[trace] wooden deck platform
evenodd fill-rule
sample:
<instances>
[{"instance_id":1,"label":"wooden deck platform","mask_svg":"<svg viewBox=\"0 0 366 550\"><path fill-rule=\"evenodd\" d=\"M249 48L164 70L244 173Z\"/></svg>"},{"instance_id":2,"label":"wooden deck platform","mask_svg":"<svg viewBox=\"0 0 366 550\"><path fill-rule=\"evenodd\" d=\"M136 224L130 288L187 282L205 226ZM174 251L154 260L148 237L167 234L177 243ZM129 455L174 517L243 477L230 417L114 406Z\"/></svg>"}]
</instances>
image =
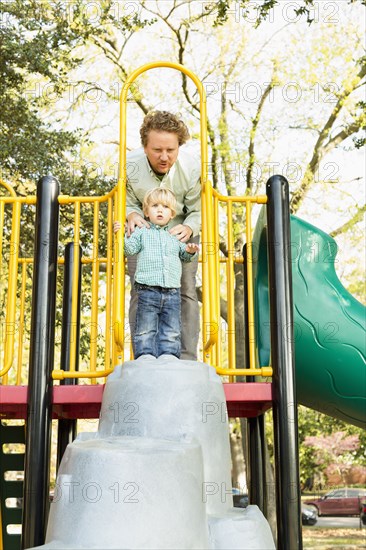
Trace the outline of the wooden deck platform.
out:
<instances>
[{"instance_id":1,"label":"wooden deck platform","mask_svg":"<svg viewBox=\"0 0 366 550\"><path fill-rule=\"evenodd\" d=\"M66 418L70 419L81 418L98 418L104 389L104 385L55 385L53 389L53 415L54 419ZM272 383L250 383L223 383L226 398L229 417L253 417L262 414L272 406ZM27 419L27 386L0 386L0 419Z\"/></svg>"}]
</instances>

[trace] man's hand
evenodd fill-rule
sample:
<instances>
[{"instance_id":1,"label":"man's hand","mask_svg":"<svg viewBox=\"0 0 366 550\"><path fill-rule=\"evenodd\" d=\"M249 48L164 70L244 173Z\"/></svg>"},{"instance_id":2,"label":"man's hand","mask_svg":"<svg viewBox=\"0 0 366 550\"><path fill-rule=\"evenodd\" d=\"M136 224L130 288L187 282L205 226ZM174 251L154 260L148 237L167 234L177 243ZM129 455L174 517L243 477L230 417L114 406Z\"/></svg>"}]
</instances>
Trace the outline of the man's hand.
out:
<instances>
[{"instance_id":1,"label":"man's hand","mask_svg":"<svg viewBox=\"0 0 366 550\"><path fill-rule=\"evenodd\" d=\"M188 243L186 246L186 252L193 255L194 254L199 251L199 245L195 243Z\"/></svg>"},{"instance_id":2,"label":"man's hand","mask_svg":"<svg viewBox=\"0 0 366 550\"><path fill-rule=\"evenodd\" d=\"M192 235L193 232L191 228L187 225L180 224L175 226L170 229L170 234L175 235L179 241L183 242L187 242Z\"/></svg>"},{"instance_id":3,"label":"man's hand","mask_svg":"<svg viewBox=\"0 0 366 550\"><path fill-rule=\"evenodd\" d=\"M139 228L145 227L150 228L150 224L139 214L137 212L133 212L128 215L126 224L126 228L127 236L129 237L134 231L136 227L141 227Z\"/></svg>"}]
</instances>

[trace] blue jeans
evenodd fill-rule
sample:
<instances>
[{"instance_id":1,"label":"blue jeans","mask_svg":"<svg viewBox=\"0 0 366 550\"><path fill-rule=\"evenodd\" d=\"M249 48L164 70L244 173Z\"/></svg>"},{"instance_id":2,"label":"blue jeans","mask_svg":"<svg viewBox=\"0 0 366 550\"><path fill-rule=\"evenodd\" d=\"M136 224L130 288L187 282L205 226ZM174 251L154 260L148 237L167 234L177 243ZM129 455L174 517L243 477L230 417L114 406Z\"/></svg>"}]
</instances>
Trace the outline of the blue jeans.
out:
<instances>
[{"instance_id":1,"label":"blue jeans","mask_svg":"<svg viewBox=\"0 0 366 550\"><path fill-rule=\"evenodd\" d=\"M135 359L142 355L150 354L156 357L165 354L170 354L179 358L181 351L181 309L180 288L164 288L139 284L135 282L135 288L138 297L135 330L133 337L134 351L134 355Z\"/></svg>"},{"instance_id":2,"label":"blue jeans","mask_svg":"<svg viewBox=\"0 0 366 550\"><path fill-rule=\"evenodd\" d=\"M198 261L196 257L192 262L182 262L182 273L180 294L181 298L181 358L185 360L197 360L197 348L200 329L199 308L196 290L196 274L198 266ZM137 293L134 287L134 279L136 268L137 256L127 256L128 271L131 281L131 298L129 312L129 318L131 333L133 335L135 331L137 300ZM191 238L189 242L199 242L199 236Z\"/></svg>"}]
</instances>

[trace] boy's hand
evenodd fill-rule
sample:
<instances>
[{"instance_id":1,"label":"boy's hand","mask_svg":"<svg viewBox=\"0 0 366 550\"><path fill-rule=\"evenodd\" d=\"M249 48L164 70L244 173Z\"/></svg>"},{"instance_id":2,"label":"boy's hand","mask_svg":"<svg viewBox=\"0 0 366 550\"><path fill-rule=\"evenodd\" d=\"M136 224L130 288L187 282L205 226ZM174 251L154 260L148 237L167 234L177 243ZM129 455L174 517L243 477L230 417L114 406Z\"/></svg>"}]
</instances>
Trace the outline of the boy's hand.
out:
<instances>
[{"instance_id":1,"label":"boy's hand","mask_svg":"<svg viewBox=\"0 0 366 550\"><path fill-rule=\"evenodd\" d=\"M113 222L113 230L115 234L119 229L121 229L122 226L121 222L117 221Z\"/></svg>"},{"instance_id":2,"label":"boy's hand","mask_svg":"<svg viewBox=\"0 0 366 550\"><path fill-rule=\"evenodd\" d=\"M185 248L186 252L191 253L189 254L194 254L199 251L199 245L195 243L188 243Z\"/></svg>"}]
</instances>

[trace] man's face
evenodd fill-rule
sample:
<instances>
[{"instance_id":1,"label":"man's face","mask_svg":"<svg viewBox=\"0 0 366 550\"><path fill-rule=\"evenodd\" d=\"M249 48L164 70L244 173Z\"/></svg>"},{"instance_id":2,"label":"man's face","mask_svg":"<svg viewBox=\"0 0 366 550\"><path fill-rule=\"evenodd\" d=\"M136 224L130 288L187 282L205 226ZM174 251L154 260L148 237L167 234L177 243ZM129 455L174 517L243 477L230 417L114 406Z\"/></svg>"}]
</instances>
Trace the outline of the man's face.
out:
<instances>
[{"instance_id":1,"label":"man's face","mask_svg":"<svg viewBox=\"0 0 366 550\"><path fill-rule=\"evenodd\" d=\"M174 133L170 132L151 130L148 135L147 145L143 148L152 168L157 174L166 174L174 164L178 156L179 146L178 136Z\"/></svg>"}]
</instances>

